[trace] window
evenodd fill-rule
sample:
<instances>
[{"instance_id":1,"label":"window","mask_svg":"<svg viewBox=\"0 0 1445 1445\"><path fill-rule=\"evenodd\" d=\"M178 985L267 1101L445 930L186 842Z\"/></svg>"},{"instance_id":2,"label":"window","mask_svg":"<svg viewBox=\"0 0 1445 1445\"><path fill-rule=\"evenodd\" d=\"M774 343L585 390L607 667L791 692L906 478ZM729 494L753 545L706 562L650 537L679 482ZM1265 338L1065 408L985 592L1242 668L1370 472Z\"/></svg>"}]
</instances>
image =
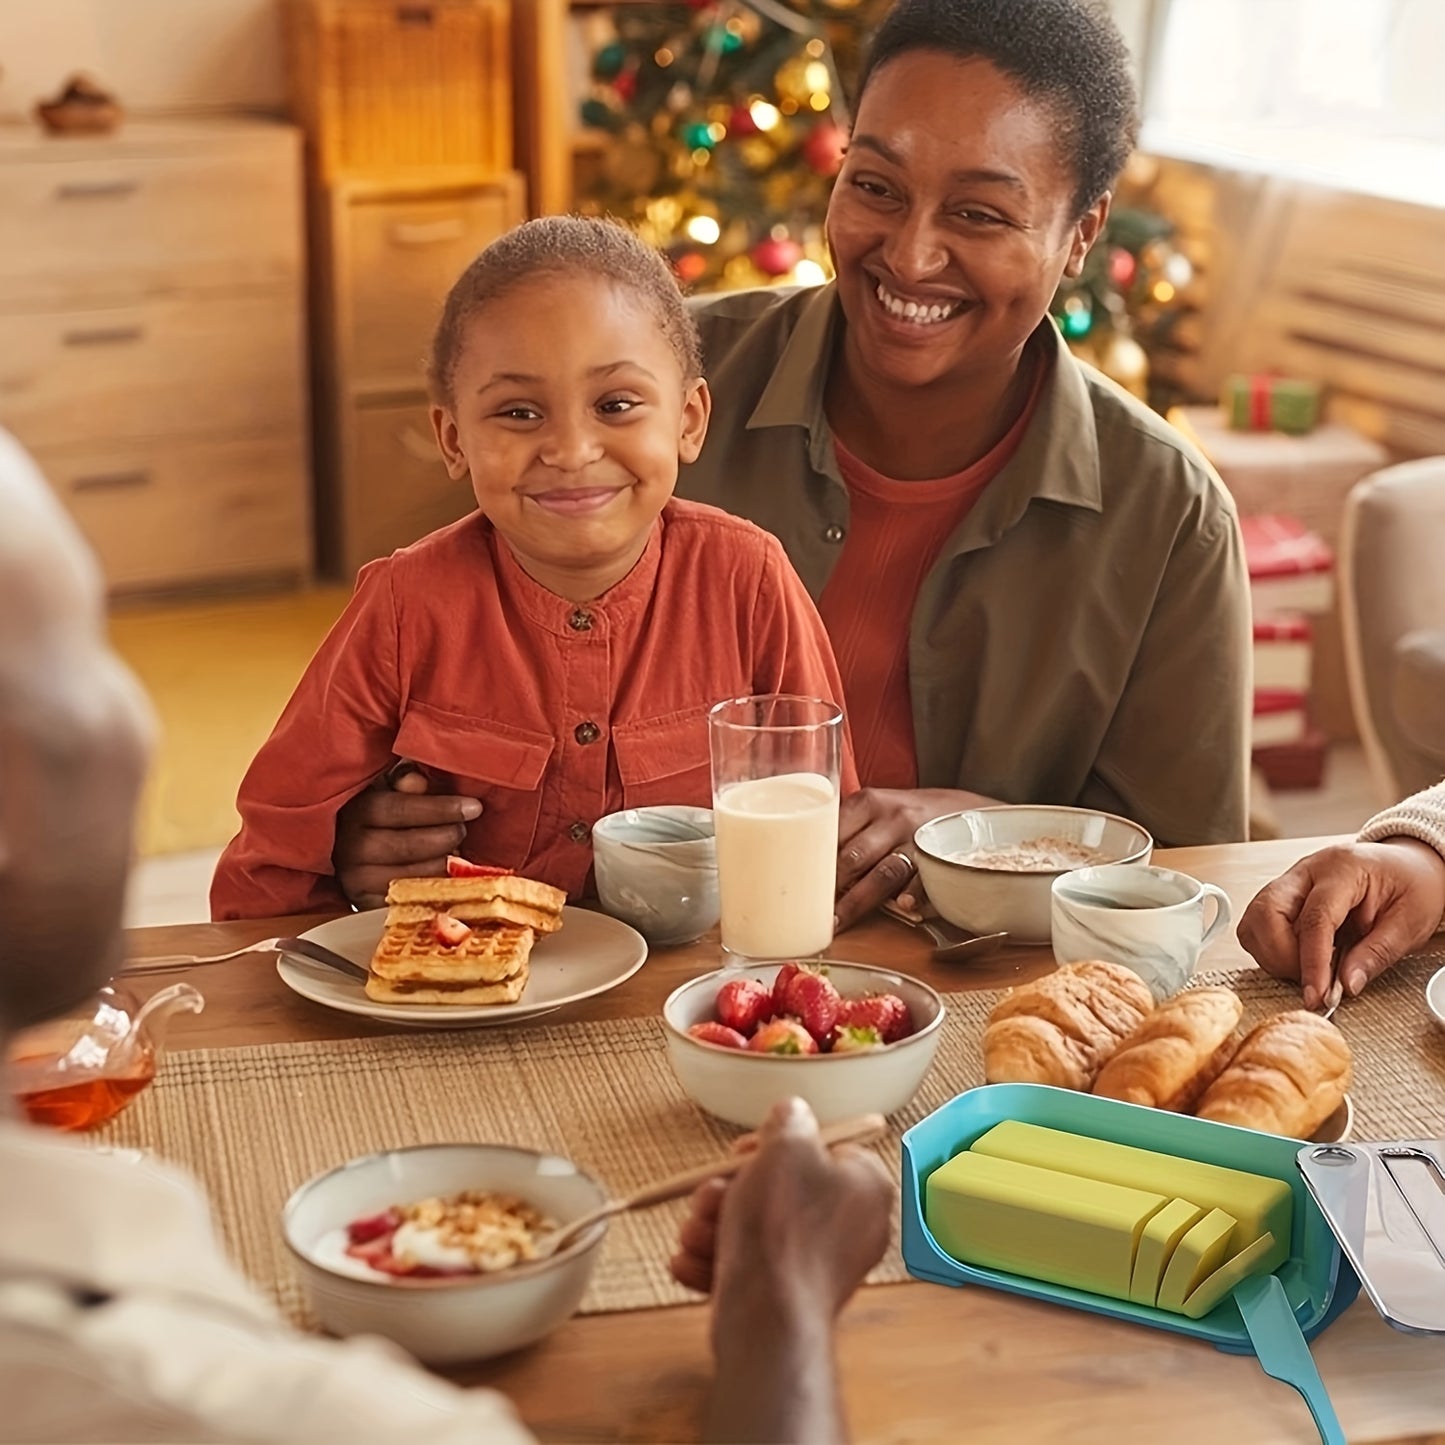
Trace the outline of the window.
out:
<instances>
[{"instance_id":1,"label":"window","mask_svg":"<svg viewBox=\"0 0 1445 1445\"><path fill-rule=\"evenodd\" d=\"M1241 169L1266 171L1327 185L1445 207L1445 0L1157 0L1145 97L1144 149Z\"/></svg>"}]
</instances>

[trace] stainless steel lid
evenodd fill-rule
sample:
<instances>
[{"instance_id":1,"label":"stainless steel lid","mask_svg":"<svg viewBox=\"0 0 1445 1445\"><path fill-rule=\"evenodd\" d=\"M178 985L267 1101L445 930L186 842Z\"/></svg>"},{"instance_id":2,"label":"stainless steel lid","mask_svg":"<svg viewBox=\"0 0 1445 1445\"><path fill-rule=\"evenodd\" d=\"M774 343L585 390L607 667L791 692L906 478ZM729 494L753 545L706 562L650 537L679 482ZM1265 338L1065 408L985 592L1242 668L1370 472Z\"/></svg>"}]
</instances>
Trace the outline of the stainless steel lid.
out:
<instances>
[{"instance_id":1,"label":"stainless steel lid","mask_svg":"<svg viewBox=\"0 0 1445 1445\"><path fill-rule=\"evenodd\" d=\"M1410 1333L1445 1334L1445 1139L1369 1144L1308 1145L1298 1154L1298 1164L1309 1190L1379 1313L1391 1326Z\"/></svg>"}]
</instances>

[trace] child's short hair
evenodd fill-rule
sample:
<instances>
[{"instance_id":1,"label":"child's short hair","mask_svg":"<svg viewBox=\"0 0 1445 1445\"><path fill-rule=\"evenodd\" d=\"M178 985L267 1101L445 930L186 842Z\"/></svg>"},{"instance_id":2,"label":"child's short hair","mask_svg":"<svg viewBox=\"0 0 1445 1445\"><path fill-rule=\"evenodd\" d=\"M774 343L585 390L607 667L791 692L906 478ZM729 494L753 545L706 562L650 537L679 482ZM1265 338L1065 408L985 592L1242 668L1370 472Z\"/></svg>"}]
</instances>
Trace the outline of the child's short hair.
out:
<instances>
[{"instance_id":1,"label":"child's short hair","mask_svg":"<svg viewBox=\"0 0 1445 1445\"><path fill-rule=\"evenodd\" d=\"M576 274L602 277L630 291L648 306L675 353L686 381L702 375L702 350L698 330L686 306L674 276L664 259L631 231L614 221L572 216L550 216L524 222L489 245L475 259L449 291L435 334L427 368L433 396L440 404L452 401L452 383L466 325L477 311L519 283L539 276Z\"/></svg>"}]
</instances>

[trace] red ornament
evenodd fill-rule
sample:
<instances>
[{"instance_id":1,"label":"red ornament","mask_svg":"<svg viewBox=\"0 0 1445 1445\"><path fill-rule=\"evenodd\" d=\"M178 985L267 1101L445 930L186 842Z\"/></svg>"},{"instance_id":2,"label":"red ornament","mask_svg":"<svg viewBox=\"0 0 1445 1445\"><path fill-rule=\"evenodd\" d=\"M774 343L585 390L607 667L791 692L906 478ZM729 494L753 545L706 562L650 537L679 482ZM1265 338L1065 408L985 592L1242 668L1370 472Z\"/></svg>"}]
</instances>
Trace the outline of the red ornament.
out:
<instances>
[{"instance_id":1,"label":"red ornament","mask_svg":"<svg viewBox=\"0 0 1445 1445\"><path fill-rule=\"evenodd\" d=\"M727 122L727 130L729 135L735 138L746 138L759 133L759 128L752 116L750 109L745 105L738 105L733 110Z\"/></svg>"},{"instance_id":2,"label":"red ornament","mask_svg":"<svg viewBox=\"0 0 1445 1445\"><path fill-rule=\"evenodd\" d=\"M673 268L680 282L685 285L690 284L701 278L707 269L707 259L698 252L684 252L673 259Z\"/></svg>"},{"instance_id":3,"label":"red ornament","mask_svg":"<svg viewBox=\"0 0 1445 1445\"><path fill-rule=\"evenodd\" d=\"M1137 273L1137 261L1132 253L1121 247L1117 247L1112 250L1108 259L1108 270L1110 278L1119 288L1126 288L1132 284Z\"/></svg>"},{"instance_id":4,"label":"red ornament","mask_svg":"<svg viewBox=\"0 0 1445 1445\"><path fill-rule=\"evenodd\" d=\"M638 89L637 71L634 69L621 72L613 81L613 87L617 96L624 104L629 103L634 99Z\"/></svg>"},{"instance_id":5,"label":"red ornament","mask_svg":"<svg viewBox=\"0 0 1445 1445\"><path fill-rule=\"evenodd\" d=\"M809 167L821 176L830 177L837 175L842 166L847 146L847 134L841 125L829 120L822 120L809 131L802 144L802 154Z\"/></svg>"},{"instance_id":6,"label":"red ornament","mask_svg":"<svg viewBox=\"0 0 1445 1445\"><path fill-rule=\"evenodd\" d=\"M756 244L749 255L759 270L771 277L779 277L791 272L803 255L801 246L790 237L777 238L770 236Z\"/></svg>"}]
</instances>

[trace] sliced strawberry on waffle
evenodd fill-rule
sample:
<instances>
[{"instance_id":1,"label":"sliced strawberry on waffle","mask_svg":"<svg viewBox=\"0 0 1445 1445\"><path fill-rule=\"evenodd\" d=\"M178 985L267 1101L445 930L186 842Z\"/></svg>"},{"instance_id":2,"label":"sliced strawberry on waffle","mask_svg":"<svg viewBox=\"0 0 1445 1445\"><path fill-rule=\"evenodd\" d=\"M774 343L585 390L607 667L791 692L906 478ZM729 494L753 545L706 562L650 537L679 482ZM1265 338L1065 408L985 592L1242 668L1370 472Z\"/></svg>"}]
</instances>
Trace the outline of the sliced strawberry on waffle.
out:
<instances>
[{"instance_id":1,"label":"sliced strawberry on waffle","mask_svg":"<svg viewBox=\"0 0 1445 1445\"><path fill-rule=\"evenodd\" d=\"M457 855L450 855L447 859L447 876L454 878L495 878L515 876L514 870L490 865L474 863Z\"/></svg>"}]
</instances>

